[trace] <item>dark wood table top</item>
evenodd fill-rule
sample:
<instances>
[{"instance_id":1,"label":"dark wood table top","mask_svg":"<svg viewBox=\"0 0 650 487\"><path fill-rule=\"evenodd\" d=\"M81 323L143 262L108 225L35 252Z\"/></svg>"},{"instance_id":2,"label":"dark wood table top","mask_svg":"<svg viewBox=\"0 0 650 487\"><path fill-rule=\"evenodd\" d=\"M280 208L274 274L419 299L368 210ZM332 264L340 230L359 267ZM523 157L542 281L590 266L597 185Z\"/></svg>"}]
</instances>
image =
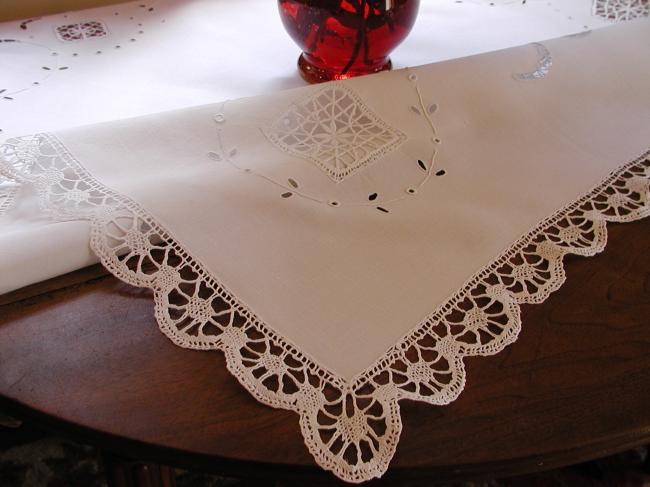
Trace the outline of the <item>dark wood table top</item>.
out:
<instances>
[{"instance_id":1,"label":"dark wood table top","mask_svg":"<svg viewBox=\"0 0 650 487\"><path fill-rule=\"evenodd\" d=\"M52 429L127 456L230 475L273 477L297 482L336 481L316 466L302 441L296 413L272 409L256 402L227 372L222 353L184 350L174 345L157 330L150 293L121 283L96 266L0 297L0 406ZM409 479L452 479L525 473L587 460L650 442L650 219L623 225L610 224L610 241L604 253L592 258L567 258L567 283L543 304L523 307L523 329L518 341L496 356L467 359L467 389L450 406L438 407L402 401L403 434L390 470L380 483L405 485Z\"/></svg>"}]
</instances>

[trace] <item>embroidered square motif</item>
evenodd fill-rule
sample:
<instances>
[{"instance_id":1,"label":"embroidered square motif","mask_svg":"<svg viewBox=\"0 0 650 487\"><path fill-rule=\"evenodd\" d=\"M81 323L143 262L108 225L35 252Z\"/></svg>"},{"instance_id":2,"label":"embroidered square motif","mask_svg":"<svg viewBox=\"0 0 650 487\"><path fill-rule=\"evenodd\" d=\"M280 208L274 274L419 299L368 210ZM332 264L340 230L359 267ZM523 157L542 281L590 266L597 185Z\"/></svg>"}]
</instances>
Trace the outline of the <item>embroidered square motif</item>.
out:
<instances>
[{"instance_id":1,"label":"embroidered square motif","mask_svg":"<svg viewBox=\"0 0 650 487\"><path fill-rule=\"evenodd\" d=\"M68 42L82 40L90 38L104 37L108 35L108 31L104 23L100 21L88 21L86 22L57 26L56 31L57 36L60 40Z\"/></svg>"},{"instance_id":2,"label":"embroidered square motif","mask_svg":"<svg viewBox=\"0 0 650 487\"><path fill-rule=\"evenodd\" d=\"M287 111L265 133L269 140L285 152L312 161L332 179L339 182L398 147L405 139L404 135L387 124L370 111L355 93L348 89L337 87L327 87Z\"/></svg>"}]
</instances>

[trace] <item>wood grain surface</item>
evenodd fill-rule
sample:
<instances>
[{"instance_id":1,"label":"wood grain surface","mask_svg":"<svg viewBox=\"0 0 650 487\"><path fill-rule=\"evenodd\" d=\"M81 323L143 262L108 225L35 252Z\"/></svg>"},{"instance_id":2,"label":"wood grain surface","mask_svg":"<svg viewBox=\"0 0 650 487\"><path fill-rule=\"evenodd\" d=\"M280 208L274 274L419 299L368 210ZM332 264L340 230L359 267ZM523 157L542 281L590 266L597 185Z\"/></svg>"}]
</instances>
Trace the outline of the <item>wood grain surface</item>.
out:
<instances>
[{"instance_id":1,"label":"wood grain surface","mask_svg":"<svg viewBox=\"0 0 650 487\"><path fill-rule=\"evenodd\" d=\"M156 329L150 292L128 286L94 267L3 296L0 308L0 406L53 430L125 456L228 475L283 479L283 485L338 485L333 476L317 468L302 441L296 413L272 409L256 402L227 371L220 352L188 351L175 346ZM622 225L610 225L610 241L604 253L592 258L567 258L567 283L543 304L523 308L523 329L518 341L496 356L468 358L466 391L450 406L437 407L411 402L401 402L404 428L397 453L385 478L366 485L408 485L416 482L503 476L557 467L601 456L650 442L650 220Z\"/></svg>"}]
</instances>

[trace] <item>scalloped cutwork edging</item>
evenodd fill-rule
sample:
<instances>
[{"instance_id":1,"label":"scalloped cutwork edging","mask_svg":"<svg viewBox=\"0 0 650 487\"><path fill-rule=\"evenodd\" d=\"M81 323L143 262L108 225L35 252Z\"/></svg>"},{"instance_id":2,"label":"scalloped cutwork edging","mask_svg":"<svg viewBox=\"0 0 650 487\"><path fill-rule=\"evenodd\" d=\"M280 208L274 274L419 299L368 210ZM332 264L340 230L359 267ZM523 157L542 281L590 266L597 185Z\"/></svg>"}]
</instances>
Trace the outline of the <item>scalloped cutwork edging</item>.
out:
<instances>
[{"instance_id":1,"label":"scalloped cutwork edging","mask_svg":"<svg viewBox=\"0 0 650 487\"><path fill-rule=\"evenodd\" d=\"M202 350L219 349L225 354L228 369L260 403L297 412L300 416L300 426L306 444L318 464L344 480L357 483L381 476L387 469L399 439L401 428L399 401L405 398L442 406L456 399L465 385L464 356L493 355L516 340L521 327L520 303L541 303L564 282L563 256L570 253L589 257L603 251L607 240L606 222L630 222L650 215L650 151L619 168L584 196L543 221L475 275L463 287L365 371L349 382L325 369L258 319L248 306L236 298L138 204L96 182L53 135L43 134L10 140L0 148L0 172L19 182L31 183L37 188L43 208L59 219L87 219L92 222L90 245L109 271L127 283L153 289L156 318L162 332L180 347Z\"/></svg>"}]
</instances>

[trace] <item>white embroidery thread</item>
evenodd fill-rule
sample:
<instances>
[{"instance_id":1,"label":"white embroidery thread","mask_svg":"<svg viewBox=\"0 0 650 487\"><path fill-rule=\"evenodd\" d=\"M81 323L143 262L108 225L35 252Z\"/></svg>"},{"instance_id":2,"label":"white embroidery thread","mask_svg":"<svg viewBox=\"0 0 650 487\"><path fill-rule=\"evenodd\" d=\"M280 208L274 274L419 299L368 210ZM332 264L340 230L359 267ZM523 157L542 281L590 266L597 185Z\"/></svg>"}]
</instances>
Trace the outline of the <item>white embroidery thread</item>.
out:
<instances>
[{"instance_id":1,"label":"white embroidery thread","mask_svg":"<svg viewBox=\"0 0 650 487\"><path fill-rule=\"evenodd\" d=\"M102 21L96 20L58 26L55 30L57 36L61 41L68 42L80 41L86 39L104 37L108 35L108 30L106 26Z\"/></svg>"}]
</instances>

